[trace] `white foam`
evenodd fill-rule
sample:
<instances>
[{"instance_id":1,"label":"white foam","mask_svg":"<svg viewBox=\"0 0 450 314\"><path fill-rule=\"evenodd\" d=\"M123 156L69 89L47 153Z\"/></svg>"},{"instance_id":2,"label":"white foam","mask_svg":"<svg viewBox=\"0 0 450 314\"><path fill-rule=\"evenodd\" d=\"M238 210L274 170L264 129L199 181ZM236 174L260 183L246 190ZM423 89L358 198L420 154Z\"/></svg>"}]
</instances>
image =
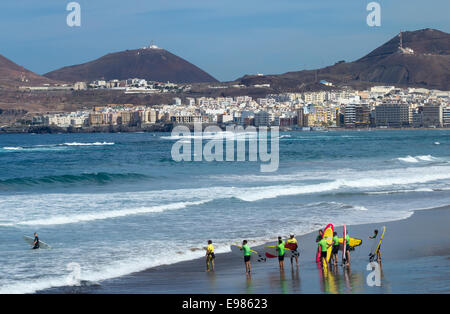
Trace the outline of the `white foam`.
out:
<instances>
[{"instance_id":1,"label":"white foam","mask_svg":"<svg viewBox=\"0 0 450 314\"><path fill-rule=\"evenodd\" d=\"M417 156L416 158L420 159L418 160L427 161L432 161L436 159L433 156L429 155L424 155L422 156Z\"/></svg>"},{"instance_id":2,"label":"white foam","mask_svg":"<svg viewBox=\"0 0 450 314\"><path fill-rule=\"evenodd\" d=\"M28 147L24 147L18 146L15 147L11 146L3 147L4 150L17 151L19 150L24 151L39 151L49 150L64 149L64 147L89 146L108 146L115 145L115 143L111 142L97 142L87 143L71 142L67 142L69 143L56 144L36 145Z\"/></svg>"},{"instance_id":3,"label":"white foam","mask_svg":"<svg viewBox=\"0 0 450 314\"><path fill-rule=\"evenodd\" d=\"M409 168L347 173L330 175L328 182L296 184L295 183L264 186L240 186L236 187L222 186L216 186L186 189L145 191L139 192L128 192L83 194L46 194L36 198L31 195L6 195L0 199L0 216L1 226L24 225L38 225L65 224L123 217L180 208L220 199L236 198L248 202L252 202L285 196L343 191L370 193L392 193L392 191L376 191L382 188L395 186L394 191L429 192L433 191L433 185L422 186L419 190L412 185L444 180L444 185L450 177L450 166L413 167ZM133 204L131 209L123 209L124 204ZM334 175L343 179L333 179Z\"/></svg>"},{"instance_id":4,"label":"white foam","mask_svg":"<svg viewBox=\"0 0 450 314\"><path fill-rule=\"evenodd\" d=\"M413 163L417 163L418 161L415 157L409 156L401 158L396 158L399 160L404 162Z\"/></svg>"},{"instance_id":5,"label":"white foam","mask_svg":"<svg viewBox=\"0 0 450 314\"><path fill-rule=\"evenodd\" d=\"M368 210L367 208L363 206L358 206L356 205L351 207L354 209L360 211L368 211Z\"/></svg>"},{"instance_id":6,"label":"white foam","mask_svg":"<svg viewBox=\"0 0 450 314\"><path fill-rule=\"evenodd\" d=\"M434 192L435 190L431 188L418 188L416 189L405 189L393 190L385 191L367 192L366 194L378 195L389 194L405 193L422 192Z\"/></svg>"},{"instance_id":7,"label":"white foam","mask_svg":"<svg viewBox=\"0 0 450 314\"><path fill-rule=\"evenodd\" d=\"M165 212L163 211L182 209L189 206L202 205L210 200L202 200L204 201L190 202L182 202L163 205L148 207L130 209L116 210L101 212L88 213L76 215L58 216L51 217L44 219L38 219L18 222L17 225L42 226L71 224L83 222L89 222L99 220L109 219L134 215L140 215L150 213ZM0 224L0 226L11 226L15 224L7 223L5 224Z\"/></svg>"},{"instance_id":8,"label":"white foam","mask_svg":"<svg viewBox=\"0 0 450 314\"><path fill-rule=\"evenodd\" d=\"M97 282L126 275L132 273L143 271L149 268L167 264L168 256L162 256L159 258L155 258L155 254L148 256L141 256L114 262L110 264L104 265L101 269L89 270L86 271L84 265L81 264L81 274L80 281ZM67 276L57 276L53 275L46 278L26 280L24 280L3 286L0 287L0 294L20 294L33 293L38 291L47 289L68 286L79 286L79 283L70 283L67 278ZM170 259L171 263L176 263L201 257L205 253L202 251L196 252L185 252L185 254L181 255L171 253Z\"/></svg>"},{"instance_id":9,"label":"white foam","mask_svg":"<svg viewBox=\"0 0 450 314\"><path fill-rule=\"evenodd\" d=\"M359 189L383 187L397 185L404 185L429 182L441 180L450 179L450 171L449 167L429 167L427 168L409 168L398 170L392 173L392 171L381 171L373 176L363 176L354 180L348 179L340 179L330 182L311 185L299 186L272 186L246 189L245 193L236 196L240 199L249 202L283 196L328 192L344 188L355 188Z\"/></svg>"},{"instance_id":10,"label":"white foam","mask_svg":"<svg viewBox=\"0 0 450 314\"><path fill-rule=\"evenodd\" d=\"M59 145L68 146L108 146L115 145L115 143L111 142L102 142L86 143L70 142L72 143L67 143L61 144Z\"/></svg>"},{"instance_id":11,"label":"white foam","mask_svg":"<svg viewBox=\"0 0 450 314\"><path fill-rule=\"evenodd\" d=\"M159 138L166 140L191 140L195 139L212 140L220 140L231 139L238 140L242 139L244 140L248 137L256 137L259 135L255 132L236 132L223 131L223 132L212 133L208 132L199 134L201 135L196 135L196 133L192 133L192 135L185 135L187 136L181 135L162 136Z\"/></svg>"},{"instance_id":12,"label":"white foam","mask_svg":"<svg viewBox=\"0 0 450 314\"><path fill-rule=\"evenodd\" d=\"M412 163L417 163L422 161L429 162L435 161L438 160L438 159L430 155L421 155L413 157L413 156L408 155L407 157L401 157L396 159L403 162Z\"/></svg>"}]
</instances>

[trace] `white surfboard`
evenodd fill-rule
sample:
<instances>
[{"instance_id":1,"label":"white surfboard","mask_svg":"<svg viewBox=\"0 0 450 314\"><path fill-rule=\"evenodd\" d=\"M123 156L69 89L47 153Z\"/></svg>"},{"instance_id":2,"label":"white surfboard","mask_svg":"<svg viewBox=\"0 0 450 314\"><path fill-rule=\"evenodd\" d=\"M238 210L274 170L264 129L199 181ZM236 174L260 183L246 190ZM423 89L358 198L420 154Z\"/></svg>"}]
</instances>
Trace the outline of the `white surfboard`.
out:
<instances>
[{"instance_id":1,"label":"white surfboard","mask_svg":"<svg viewBox=\"0 0 450 314\"><path fill-rule=\"evenodd\" d=\"M42 249L51 249L51 246L44 242L40 240L39 241L39 247ZM31 245L32 248L34 245L34 238L28 236L24 236L24 240Z\"/></svg>"}]
</instances>

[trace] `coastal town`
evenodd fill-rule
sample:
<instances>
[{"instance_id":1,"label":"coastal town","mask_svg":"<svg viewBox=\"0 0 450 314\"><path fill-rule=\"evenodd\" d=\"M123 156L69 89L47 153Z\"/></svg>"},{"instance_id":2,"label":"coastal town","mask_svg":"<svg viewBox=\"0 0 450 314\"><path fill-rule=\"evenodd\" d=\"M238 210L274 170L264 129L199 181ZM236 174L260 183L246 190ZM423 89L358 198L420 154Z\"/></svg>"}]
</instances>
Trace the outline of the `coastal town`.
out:
<instances>
[{"instance_id":1,"label":"coastal town","mask_svg":"<svg viewBox=\"0 0 450 314\"><path fill-rule=\"evenodd\" d=\"M329 128L450 128L450 92L420 88L400 88L393 86L376 86L366 90L360 91L349 88L341 88L334 91L325 91L277 94L255 99L249 96L227 97L205 97L191 98L174 97L172 103L149 106L144 105L118 104L99 105L87 110L72 112L59 112L39 113L21 121L19 126L36 127L55 127L64 130L78 131L117 126L154 130L156 126L170 126L195 123L214 124L224 127L228 125L255 126L277 126L284 130L318 130ZM133 79L127 82L125 92L133 90L138 91L150 90L162 92L169 88L173 90L187 87L169 83L151 86L144 80ZM97 82L89 88L120 88L112 86L113 82ZM321 84L333 85L322 80ZM74 85L80 89L81 82ZM82 88L88 88L86 84Z\"/></svg>"}]
</instances>

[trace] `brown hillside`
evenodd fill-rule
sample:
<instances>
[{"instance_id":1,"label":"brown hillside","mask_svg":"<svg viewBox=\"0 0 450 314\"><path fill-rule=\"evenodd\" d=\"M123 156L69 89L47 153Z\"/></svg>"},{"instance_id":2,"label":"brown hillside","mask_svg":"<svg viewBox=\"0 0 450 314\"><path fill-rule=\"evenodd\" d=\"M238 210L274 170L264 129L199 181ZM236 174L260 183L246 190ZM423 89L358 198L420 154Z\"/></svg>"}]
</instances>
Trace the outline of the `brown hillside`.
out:
<instances>
[{"instance_id":1,"label":"brown hillside","mask_svg":"<svg viewBox=\"0 0 450 314\"><path fill-rule=\"evenodd\" d=\"M210 75L194 65L179 57L163 49L145 48L147 49L129 50L110 54L93 61L79 65L69 66L43 75L52 79L71 82L82 81L92 81L100 79L110 80L115 79L122 80L132 78L140 78L148 80L165 82L168 81L176 83L218 82Z\"/></svg>"},{"instance_id":2,"label":"brown hillside","mask_svg":"<svg viewBox=\"0 0 450 314\"><path fill-rule=\"evenodd\" d=\"M268 83L277 89L290 88L298 88L306 84L312 84L319 80L327 80L338 85L360 85L366 83L393 84L398 85L423 87L433 89L450 90L450 34L432 29L426 29L417 31L402 33L403 43L403 48L413 48L414 54L399 53L400 38L398 35L383 45L362 58L350 63L343 62L318 70L291 72L279 75L271 75L262 77L246 76L238 80L245 85Z\"/></svg>"}]
</instances>

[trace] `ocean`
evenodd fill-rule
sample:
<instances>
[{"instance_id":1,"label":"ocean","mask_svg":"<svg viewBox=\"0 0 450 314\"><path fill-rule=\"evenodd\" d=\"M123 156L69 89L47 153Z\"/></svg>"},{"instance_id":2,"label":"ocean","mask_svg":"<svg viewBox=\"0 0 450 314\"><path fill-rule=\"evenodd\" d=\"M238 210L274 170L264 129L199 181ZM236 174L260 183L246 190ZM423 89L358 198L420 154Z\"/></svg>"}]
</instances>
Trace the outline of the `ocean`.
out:
<instances>
[{"instance_id":1,"label":"ocean","mask_svg":"<svg viewBox=\"0 0 450 314\"><path fill-rule=\"evenodd\" d=\"M68 284L75 268L79 266L79 279L89 283L96 283L164 264L170 264L203 256L207 240L213 240L217 252L228 252L230 246L248 238L251 245L261 244L292 232L299 235L323 228L329 222L336 226L389 221L408 218L414 210L433 208L450 204L450 130L379 130L369 131L290 132L280 134L280 162L278 172L261 173L259 162L176 162L172 160L171 149L176 140L163 133L67 134L38 135L34 134L13 134L0 136L0 293L31 293ZM24 235L32 236L37 231L40 239L52 246L52 250L31 250L23 239Z\"/></svg>"}]
</instances>

